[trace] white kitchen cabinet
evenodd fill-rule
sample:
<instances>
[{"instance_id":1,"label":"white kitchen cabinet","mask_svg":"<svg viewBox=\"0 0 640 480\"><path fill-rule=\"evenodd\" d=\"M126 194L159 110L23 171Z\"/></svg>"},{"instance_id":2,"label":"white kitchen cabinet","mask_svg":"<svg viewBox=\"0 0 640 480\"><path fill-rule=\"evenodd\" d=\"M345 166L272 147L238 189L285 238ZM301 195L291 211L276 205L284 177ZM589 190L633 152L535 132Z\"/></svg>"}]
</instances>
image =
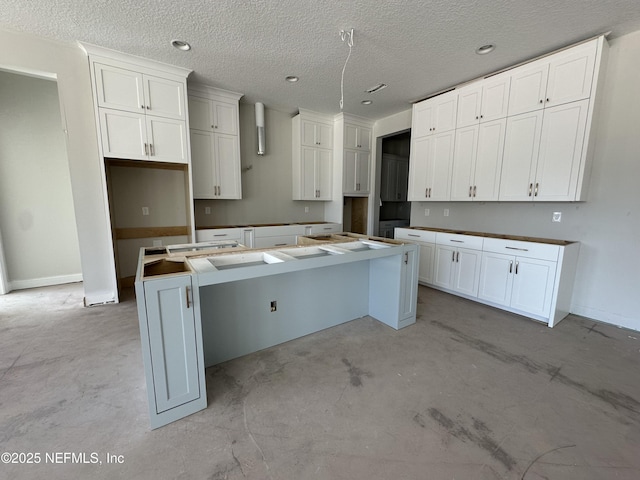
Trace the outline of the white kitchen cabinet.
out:
<instances>
[{"instance_id":1,"label":"white kitchen cabinet","mask_svg":"<svg viewBox=\"0 0 640 480\"><path fill-rule=\"evenodd\" d=\"M193 179L194 199L241 199L240 160L237 137L230 135L218 134L191 129L191 136L192 166L194 172Z\"/></svg>"},{"instance_id":2,"label":"white kitchen cabinet","mask_svg":"<svg viewBox=\"0 0 640 480\"><path fill-rule=\"evenodd\" d=\"M456 90L458 92L457 117L456 127L461 128L507 117L510 83L511 79L509 75L502 74L486 80L479 81Z\"/></svg>"},{"instance_id":3,"label":"white kitchen cabinet","mask_svg":"<svg viewBox=\"0 0 640 480\"><path fill-rule=\"evenodd\" d=\"M233 227L229 228L207 228L196 230L196 241L199 242L224 241L235 241L242 244L242 228L238 227ZM251 245L244 245L249 247Z\"/></svg>"},{"instance_id":4,"label":"white kitchen cabinet","mask_svg":"<svg viewBox=\"0 0 640 480\"><path fill-rule=\"evenodd\" d=\"M407 240L419 245L419 265L418 278L420 283L427 285L433 284L433 278L435 255L436 246L435 241L435 232L404 228L395 228L395 232L394 239Z\"/></svg>"},{"instance_id":5,"label":"white kitchen cabinet","mask_svg":"<svg viewBox=\"0 0 640 480\"><path fill-rule=\"evenodd\" d=\"M333 125L331 120L309 113L301 113L292 118L293 131L292 136L292 183L293 200L321 200L328 201L332 200L333 170L333 151L332 147Z\"/></svg>"},{"instance_id":6,"label":"white kitchen cabinet","mask_svg":"<svg viewBox=\"0 0 640 480\"><path fill-rule=\"evenodd\" d=\"M380 197L382 202L403 202L407 201L408 184L409 164L408 158L390 154L383 154L382 161L381 190Z\"/></svg>"},{"instance_id":7,"label":"white kitchen cabinet","mask_svg":"<svg viewBox=\"0 0 640 480\"><path fill-rule=\"evenodd\" d=\"M597 53L597 49L600 39L595 39L588 42L543 58L530 63L525 66L514 69L511 79L511 89L508 112L510 116L584 99L590 98Z\"/></svg>"},{"instance_id":8,"label":"white kitchen cabinet","mask_svg":"<svg viewBox=\"0 0 640 480\"><path fill-rule=\"evenodd\" d=\"M370 190L369 182L370 176L371 155L370 152L348 149L344 149L343 166L343 193L346 195L368 195Z\"/></svg>"},{"instance_id":9,"label":"white kitchen cabinet","mask_svg":"<svg viewBox=\"0 0 640 480\"><path fill-rule=\"evenodd\" d=\"M451 201L493 201L498 200L501 174L506 126L506 118L498 120L457 129L456 134L452 174Z\"/></svg>"},{"instance_id":10,"label":"white kitchen cabinet","mask_svg":"<svg viewBox=\"0 0 640 480\"><path fill-rule=\"evenodd\" d=\"M243 95L202 85L190 85L189 94L189 114L192 150L192 159L194 194L194 199L242 199L239 127L239 99Z\"/></svg>"},{"instance_id":11,"label":"white kitchen cabinet","mask_svg":"<svg viewBox=\"0 0 640 480\"><path fill-rule=\"evenodd\" d=\"M148 396L151 427L156 428L206 407L206 394L203 353L200 347L202 340L200 313L190 274L169 276L136 282L139 320ZM144 267L140 262L138 279L142 278Z\"/></svg>"},{"instance_id":12,"label":"white kitchen cabinet","mask_svg":"<svg viewBox=\"0 0 640 480\"><path fill-rule=\"evenodd\" d=\"M435 268L433 280L434 285L447 290L451 290L469 297L473 297L477 296L479 282L480 270L481 251L445 245L436 245L434 262Z\"/></svg>"},{"instance_id":13,"label":"white kitchen cabinet","mask_svg":"<svg viewBox=\"0 0 640 480\"><path fill-rule=\"evenodd\" d=\"M96 62L94 66L95 71L96 89L98 106L102 107L182 120L186 120L186 111L184 103L184 82L177 81L167 78L144 74L136 71Z\"/></svg>"},{"instance_id":14,"label":"white kitchen cabinet","mask_svg":"<svg viewBox=\"0 0 640 480\"><path fill-rule=\"evenodd\" d=\"M413 201L450 201L451 172L454 149L455 129L447 132L416 139L412 138L412 142L410 156L409 185L408 200Z\"/></svg>"},{"instance_id":15,"label":"white kitchen cabinet","mask_svg":"<svg viewBox=\"0 0 640 480\"><path fill-rule=\"evenodd\" d=\"M402 255L400 281L400 306L399 317L400 321L412 319L416 318L417 308L417 272L419 268L418 261L419 252L415 246L406 245L404 254Z\"/></svg>"},{"instance_id":16,"label":"white kitchen cabinet","mask_svg":"<svg viewBox=\"0 0 640 480\"><path fill-rule=\"evenodd\" d=\"M442 133L456 128L456 121L458 94L455 90L422 101L413 105L412 120L412 138L417 138Z\"/></svg>"},{"instance_id":17,"label":"white kitchen cabinet","mask_svg":"<svg viewBox=\"0 0 640 480\"><path fill-rule=\"evenodd\" d=\"M186 135L186 126L185 121L162 117L157 117L120 110L100 108L99 113L103 153L105 157L177 163L188 163L188 151Z\"/></svg>"},{"instance_id":18,"label":"white kitchen cabinet","mask_svg":"<svg viewBox=\"0 0 640 480\"><path fill-rule=\"evenodd\" d=\"M344 148L371 151L371 138L372 133L370 128L345 123L344 128Z\"/></svg>"},{"instance_id":19,"label":"white kitchen cabinet","mask_svg":"<svg viewBox=\"0 0 640 480\"><path fill-rule=\"evenodd\" d=\"M590 100L582 100L508 118L507 125L504 158L499 196L500 200L517 201L574 201L580 196L578 192L580 171L584 166L583 158L584 140Z\"/></svg>"}]
</instances>

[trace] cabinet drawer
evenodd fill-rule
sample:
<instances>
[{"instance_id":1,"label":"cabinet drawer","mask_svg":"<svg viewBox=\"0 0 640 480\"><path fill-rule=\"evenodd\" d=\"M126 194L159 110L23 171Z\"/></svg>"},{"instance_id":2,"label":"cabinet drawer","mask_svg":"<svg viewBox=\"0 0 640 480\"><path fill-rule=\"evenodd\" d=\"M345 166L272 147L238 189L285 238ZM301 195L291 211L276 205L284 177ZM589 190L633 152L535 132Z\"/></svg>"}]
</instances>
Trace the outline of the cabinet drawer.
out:
<instances>
[{"instance_id":1,"label":"cabinet drawer","mask_svg":"<svg viewBox=\"0 0 640 480\"><path fill-rule=\"evenodd\" d=\"M254 248L265 248L281 246L290 245L296 245L297 237L294 235L277 235L279 236L256 237L254 243Z\"/></svg>"},{"instance_id":2,"label":"cabinet drawer","mask_svg":"<svg viewBox=\"0 0 640 480\"><path fill-rule=\"evenodd\" d=\"M325 224L319 224L305 225L305 234L310 234L331 233L337 233L342 232L342 224L332 223Z\"/></svg>"},{"instance_id":3,"label":"cabinet drawer","mask_svg":"<svg viewBox=\"0 0 640 480\"><path fill-rule=\"evenodd\" d=\"M461 247L480 250L483 250L483 237L479 237L468 235L456 234L440 232L436 232L436 243L442 245L449 245L455 247Z\"/></svg>"},{"instance_id":4,"label":"cabinet drawer","mask_svg":"<svg viewBox=\"0 0 640 480\"><path fill-rule=\"evenodd\" d=\"M269 226L256 226L254 229L254 234L256 239L264 237L294 235L292 236L300 235L304 235L305 229L303 225L273 225Z\"/></svg>"},{"instance_id":5,"label":"cabinet drawer","mask_svg":"<svg viewBox=\"0 0 640 480\"><path fill-rule=\"evenodd\" d=\"M240 241L242 234L240 228L223 228L219 229L205 229L196 231L196 242L203 242L215 240L233 240Z\"/></svg>"},{"instance_id":6,"label":"cabinet drawer","mask_svg":"<svg viewBox=\"0 0 640 480\"><path fill-rule=\"evenodd\" d=\"M514 255L521 257L543 259L541 260L557 261L559 252L560 246L556 245L503 239L484 238L484 251Z\"/></svg>"},{"instance_id":7,"label":"cabinet drawer","mask_svg":"<svg viewBox=\"0 0 640 480\"><path fill-rule=\"evenodd\" d=\"M412 241L417 241L431 243L435 243L436 233L435 231L429 231L413 229L400 228L396 228L394 239L402 239Z\"/></svg>"}]
</instances>

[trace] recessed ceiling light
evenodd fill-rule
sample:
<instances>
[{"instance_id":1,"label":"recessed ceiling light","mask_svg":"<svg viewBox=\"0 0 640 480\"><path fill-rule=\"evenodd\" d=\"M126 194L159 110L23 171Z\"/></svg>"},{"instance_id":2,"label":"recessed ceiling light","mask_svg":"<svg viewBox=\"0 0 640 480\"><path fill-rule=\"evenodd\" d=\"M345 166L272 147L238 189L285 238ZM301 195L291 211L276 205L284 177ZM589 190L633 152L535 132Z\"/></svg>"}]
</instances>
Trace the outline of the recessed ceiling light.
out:
<instances>
[{"instance_id":1,"label":"recessed ceiling light","mask_svg":"<svg viewBox=\"0 0 640 480\"><path fill-rule=\"evenodd\" d=\"M487 54L491 52L495 49L495 45L491 44L486 44L476 49L476 53L480 55L482 55Z\"/></svg>"},{"instance_id":2,"label":"recessed ceiling light","mask_svg":"<svg viewBox=\"0 0 640 480\"><path fill-rule=\"evenodd\" d=\"M373 103L372 100L364 100L360 102L362 103L360 104L365 105L371 105Z\"/></svg>"},{"instance_id":3,"label":"recessed ceiling light","mask_svg":"<svg viewBox=\"0 0 640 480\"><path fill-rule=\"evenodd\" d=\"M370 94L373 93L377 92L387 87L389 85L382 83L380 83L376 85L365 90L365 92L370 93Z\"/></svg>"},{"instance_id":4,"label":"recessed ceiling light","mask_svg":"<svg viewBox=\"0 0 640 480\"><path fill-rule=\"evenodd\" d=\"M299 78L299 77L292 75L290 75L284 78L288 82L293 83L298 82Z\"/></svg>"},{"instance_id":5,"label":"recessed ceiling light","mask_svg":"<svg viewBox=\"0 0 640 480\"><path fill-rule=\"evenodd\" d=\"M188 42L180 40L171 40L171 45L175 48L182 51L188 51L192 48Z\"/></svg>"}]
</instances>

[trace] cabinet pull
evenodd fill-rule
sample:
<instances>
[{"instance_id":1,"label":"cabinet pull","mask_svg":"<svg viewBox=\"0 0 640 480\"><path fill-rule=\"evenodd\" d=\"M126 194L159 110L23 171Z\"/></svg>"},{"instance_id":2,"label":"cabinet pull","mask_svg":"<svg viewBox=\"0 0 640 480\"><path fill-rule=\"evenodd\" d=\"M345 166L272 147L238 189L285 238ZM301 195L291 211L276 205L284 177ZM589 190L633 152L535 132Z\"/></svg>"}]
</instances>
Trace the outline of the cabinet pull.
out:
<instances>
[{"instance_id":1,"label":"cabinet pull","mask_svg":"<svg viewBox=\"0 0 640 480\"><path fill-rule=\"evenodd\" d=\"M480 118L477 116L474 118L477 120Z\"/></svg>"},{"instance_id":2,"label":"cabinet pull","mask_svg":"<svg viewBox=\"0 0 640 480\"><path fill-rule=\"evenodd\" d=\"M542 98L539 102L541 105L543 102Z\"/></svg>"},{"instance_id":3,"label":"cabinet pull","mask_svg":"<svg viewBox=\"0 0 640 480\"><path fill-rule=\"evenodd\" d=\"M464 241L460 240L450 239L451 242L460 243L465 243Z\"/></svg>"},{"instance_id":4,"label":"cabinet pull","mask_svg":"<svg viewBox=\"0 0 640 480\"><path fill-rule=\"evenodd\" d=\"M149 155L148 150L148 144L146 143L144 143L144 149L145 155Z\"/></svg>"},{"instance_id":5,"label":"cabinet pull","mask_svg":"<svg viewBox=\"0 0 640 480\"><path fill-rule=\"evenodd\" d=\"M456 254L456 262L459 263L459 250Z\"/></svg>"},{"instance_id":6,"label":"cabinet pull","mask_svg":"<svg viewBox=\"0 0 640 480\"><path fill-rule=\"evenodd\" d=\"M211 125L211 128L214 129L215 128L214 125Z\"/></svg>"},{"instance_id":7,"label":"cabinet pull","mask_svg":"<svg viewBox=\"0 0 640 480\"><path fill-rule=\"evenodd\" d=\"M226 234L215 234L212 236L217 237L224 237L228 235Z\"/></svg>"},{"instance_id":8,"label":"cabinet pull","mask_svg":"<svg viewBox=\"0 0 640 480\"><path fill-rule=\"evenodd\" d=\"M141 105L140 108L143 109L146 107L143 105Z\"/></svg>"},{"instance_id":9,"label":"cabinet pull","mask_svg":"<svg viewBox=\"0 0 640 480\"><path fill-rule=\"evenodd\" d=\"M356 186L356 191L359 191L360 189L360 183L357 183Z\"/></svg>"},{"instance_id":10,"label":"cabinet pull","mask_svg":"<svg viewBox=\"0 0 640 480\"><path fill-rule=\"evenodd\" d=\"M531 197L532 193L533 184L531 182L529 186L528 196Z\"/></svg>"},{"instance_id":11,"label":"cabinet pull","mask_svg":"<svg viewBox=\"0 0 640 480\"><path fill-rule=\"evenodd\" d=\"M549 98L546 98L546 101L549 102L550 101Z\"/></svg>"},{"instance_id":12,"label":"cabinet pull","mask_svg":"<svg viewBox=\"0 0 640 480\"><path fill-rule=\"evenodd\" d=\"M452 262L455 262L455 251L453 251L452 254Z\"/></svg>"},{"instance_id":13,"label":"cabinet pull","mask_svg":"<svg viewBox=\"0 0 640 480\"><path fill-rule=\"evenodd\" d=\"M405 257L404 262L406 264L408 264L408 252L405 252L404 257Z\"/></svg>"},{"instance_id":14,"label":"cabinet pull","mask_svg":"<svg viewBox=\"0 0 640 480\"><path fill-rule=\"evenodd\" d=\"M539 185L537 182L535 186L535 191L534 196L538 196L538 191Z\"/></svg>"},{"instance_id":15,"label":"cabinet pull","mask_svg":"<svg viewBox=\"0 0 640 480\"><path fill-rule=\"evenodd\" d=\"M472 185L471 187L470 185L469 190L468 196L471 197L472 195Z\"/></svg>"},{"instance_id":16,"label":"cabinet pull","mask_svg":"<svg viewBox=\"0 0 640 480\"><path fill-rule=\"evenodd\" d=\"M420 237L420 236L415 234L408 234L408 236L413 237L421 238Z\"/></svg>"},{"instance_id":17,"label":"cabinet pull","mask_svg":"<svg viewBox=\"0 0 640 480\"><path fill-rule=\"evenodd\" d=\"M432 189L433 188L429 187L429 198L431 198L431 193Z\"/></svg>"},{"instance_id":18,"label":"cabinet pull","mask_svg":"<svg viewBox=\"0 0 640 480\"><path fill-rule=\"evenodd\" d=\"M473 196L475 199L476 195L476 190L477 186L474 185L473 188Z\"/></svg>"},{"instance_id":19,"label":"cabinet pull","mask_svg":"<svg viewBox=\"0 0 640 480\"><path fill-rule=\"evenodd\" d=\"M150 154L151 156L155 156L155 152L153 144L150 143L149 146Z\"/></svg>"},{"instance_id":20,"label":"cabinet pull","mask_svg":"<svg viewBox=\"0 0 640 480\"><path fill-rule=\"evenodd\" d=\"M219 127L216 125L214 125L214 129L217 129Z\"/></svg>"},{"instance_id":21,"label":"cabinet pull","mask_svg":"<svg viewBox=\"0 0 640 480\"><path fill-rule=\"evenodd\" d=\"M425 188L425 198L428 198L428 188Z\"/></svg>"},{"instance_id":22,"label":"cabinet pull","mask_svg":"<svg viewBox=\"0 0 640 480\"><path fill-rule=\"evenodd\" d=\"M273 246L284 246L288 244L286 243L278 243Z\"/></svg>"},{"instance_id":23,"label":"cabinet pull","mask_svg":"<svg viewBox=\"0 0 640 480\"><path fill-rule=\"evenodd\" d=\"M510 261L509 270L510 275L512 273L513 265L513 261Z\"/></svg>"},{"instance_id":24,"label":"cabinet pull","mask_svg":"<svg viewBox=\"0 0 640 480\"><path fill-rule=\"evenodd\" d=\"M480 115L481 120L483 117L483 115Z\"/></svg>"},{"instance_id":25,"label":"cabinet pull","mask_svg":"<svg viewBox=\"0 0 640 480\"><path fill-rule=\"evenodd\" d=\"M528 251L528 249L524 248L520 248L507 246L504 248L508 249L522 251Z\"/></svg>"},{"instance_id":26,"label":"cabinet pull","mask_svg":"<svg viewBox=\"0 0 640 480\"><path fill-rule=\"evenodd\" d=\"M515 268L515 272L516 276L518 273L518 269L519 263L520 262L516 261Z\"/></svg>"},{"instance_id":27,"label":"cabinet pull","mask_svg":"<svg viewBox=\"0 0 640 480\"><path fill-rule=\"evenodd\" d=\"M186 293L186 303L187 309L189 309L191 305L189 295L189 287L186 287L185 291Z\"/></svg>"},{"instance_id":28,"label":"cabinet pull","mask_svg":"<svg viewBox=\"0 0 640 480\"><path fill-rule=\"evenodd\" d=\"M147 110L151 110L150 106L148 104L146 107Z\"/></svg>"}]
</instances>

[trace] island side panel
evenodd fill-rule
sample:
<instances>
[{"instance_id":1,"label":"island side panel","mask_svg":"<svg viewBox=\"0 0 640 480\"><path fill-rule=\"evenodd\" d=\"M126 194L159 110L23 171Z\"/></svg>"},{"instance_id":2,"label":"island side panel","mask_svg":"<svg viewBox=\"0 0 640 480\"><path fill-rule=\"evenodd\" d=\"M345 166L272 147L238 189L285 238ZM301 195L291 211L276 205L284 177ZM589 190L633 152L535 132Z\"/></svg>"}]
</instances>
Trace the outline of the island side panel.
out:
<instances>
[{"instance_id":1,"label":"island side panel","mask_svg":"<svg viewBox=\"0 0 640 480\"><path fill-rule=\"evenodd\" d=\"M200 299L205 362L207 367L334 326L363 316L368 315L369 261L362 261L220 284L200 287ZM277 301L276 311L271 311L271 301Z\"/></svg>"}]
</instances>

